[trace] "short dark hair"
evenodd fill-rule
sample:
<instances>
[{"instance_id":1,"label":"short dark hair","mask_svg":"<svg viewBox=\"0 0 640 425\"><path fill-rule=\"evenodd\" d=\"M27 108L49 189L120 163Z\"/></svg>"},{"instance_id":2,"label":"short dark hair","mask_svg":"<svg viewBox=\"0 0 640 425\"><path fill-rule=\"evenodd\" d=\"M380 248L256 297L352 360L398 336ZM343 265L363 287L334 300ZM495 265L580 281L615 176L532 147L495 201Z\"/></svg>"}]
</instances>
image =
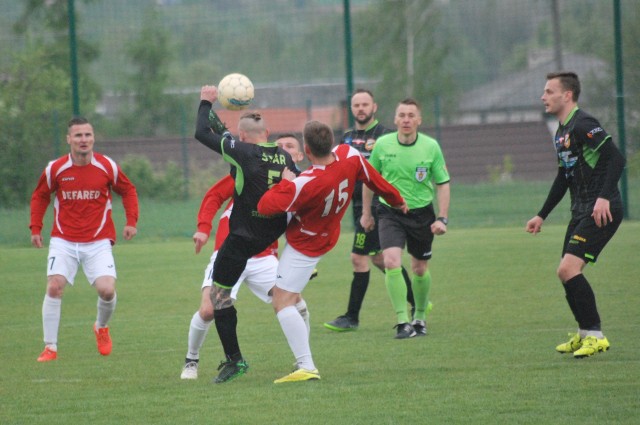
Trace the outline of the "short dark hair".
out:
<instances>
[{"instance_id":1,"label":"short dark hair","mask_svg":"<svg viewBox=\"0 0 640 425\"><path fill-rule=\"evenodd\" d=\"M368 94L371 98L375 101L373 93L369 90L364 88L358 88L354 90L351 96L352 97L357 94L364 93Z\"/></svg>"},{"instance_id":2,"label":"short dark hair","mask_svg":"<svg viewBox=\"0 0 640 425\"><path fill-rule=\"evenodd\" d=\"M306 123L304 127L303 134L304 143L308 146L311 153L317 157L324 157L330 154L334 144L334 137L333 130L327 125L319 121L313 120Z\"/></svg>"},{"instance_id":3,"label":"short dark hair","mask_svg":"<svg viewBox=\"0 0 640 425\"><path fill-rule=\"evenodd\" d=\"M72 126L79 125L90 124L88 120L85 117L81 116L73 116L68 122L67 128L71 128Z\"/></svg>"},{"instance_id":4,"label":"short dark hair","mask_svg":"<svg viewBox=\"0 0 640 425\"><path fill-rule=\"evenodd\" d=\"M295 139L298 143L299 146L302 150L302 143L298 136L294 133L290 132L286 132L278 135L278 137L276 137L276 141L285 138L291 138Z\"/></svg>"},{"instance_id":5,"label":"short dark hair","mask_svg":"<svg viewBox=\"0 0 640 425\"><path fill-rule=\"evenodd\" d=\"M409 98L406 98L400 101L399 104L410 105L414 105L420 111L421 111L421 107L419 103L413 98Z\"/></svg>"},{"instance_id":6,"label":"short dark hair","mask_svg":"<svg viewBox=\"0 0 640 425\"><path fill-rule=\"evenodd\" d=\"M566 91L571 91L573 95L572 98L574 102L577 102L579 98L581 90L581 85L578 76L575 72L559 71L561 72L551 72L547 74L546 79L549 80L554 79L558 79L562 87Z\"/></svg>"}]
</instances>

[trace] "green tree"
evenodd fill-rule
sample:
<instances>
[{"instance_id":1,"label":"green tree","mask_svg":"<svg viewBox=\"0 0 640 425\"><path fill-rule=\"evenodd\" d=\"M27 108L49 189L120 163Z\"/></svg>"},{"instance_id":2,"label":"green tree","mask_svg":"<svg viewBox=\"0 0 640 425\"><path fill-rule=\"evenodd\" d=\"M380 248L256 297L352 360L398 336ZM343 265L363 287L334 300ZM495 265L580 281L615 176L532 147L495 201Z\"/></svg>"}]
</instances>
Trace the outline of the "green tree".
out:
<instances>
[{"instance_id":1,"label":"green tree","mask_svg":"<svg viewBox=\"0 0 640 425\"><path fill-rule=\"evenodd\" d=\"M72 112L68 40L68 15L67 2L38 0L24 1L24 10L14 24L14 32L25 39L24 48L15 53L0 73L4 76L0 92L0 143L2 154L0 158L0 207L13 207L24 205L29 199L40 172L49 160L65 151L64 137L66 124ZM97 84L87 76L87 65L98 56L98 50L88 43L80 42L78 46L79 55L82 59L79 64L81 99L87 110L93 110L99 91Z\"/></svg>"},{"instance_id":2,"label":"green tree","mask_svg":"<svg viewBox=\"0 0 640 425\"><path fill-rule=\"evenodd\" d=\"M133 110L124 112L121 116L120 121L121 131L125 134L151 136L165 133L168 125L175 119L169 106L172 99L165 94L168 84L169 71L172 55L169 40L169 35L162 25L161 16L155 9L151 8L146 15L140 32L137 37L126 49L127 56L133 64L134 72L128 78L128 87L134 103Z\"/></svg>"},{"instance_id":3,"label":"green tree","mask_svg":"<svg viewBox=\"0 0 640 425\"><path fill-rule=\"evenodd\" d=\"M24 1L23 12L16 21L13 26L15 34L24 36L28 44L46 46L44 60L46 64L54 66L65 72L67 78L71 78L69 44L69 10L67 1L33 0ZM90 115L94 111L97 100L102 93L99 84L90 76L89 67L99 56L99 47L78 36L77 41L78 73L79 78L78 85L81 109L81 114ZM76 28L81 28L82 18L76 8L75 13ZM59 96L71 96L71 88L65 93L60 93ZM36 73L40 70L36 67L29 73ZM83 3L90 3L95 0L84 0ZM71 107L68 114L72 113Z\"/></svg>"},{"instance_id":4,"label":"green tree","mask_svg":"<svg viewBox=\"0 0 640 425\"><path fill-rule=\"evenodd\" d=\"M354 14L354 69L356 75L380 80L375 93L381 117L392 117L396 103L405 97L410 96L421 102L425 112L431 111L437 97L447 98L446 111L451 109L455 96L455 85L442 66L450 51L451 44L438 33L441 11L441 3L431 0L400 0L398 1L385 1ZM384 52L379 55L372 55L371 52Z\"/></svg>"},{"instance_id":5,"label":"green tree","mask_svg":"<svg viewBox=\"0 0 640 425\"><path fill-rule=\"evenodd\" d=\"M15 207L23 205L29 200L40 172L53 156L61 154L65 146L63 142L65 125L70 107L69 97L60 94L69 92L70 83L65 72L46 60L49 53L45 45L30 47L19 54L14 61L14 65L8 71L9 78L0 91L0 141L0 182L0 207Z\"/></svg>"}]
</instances>

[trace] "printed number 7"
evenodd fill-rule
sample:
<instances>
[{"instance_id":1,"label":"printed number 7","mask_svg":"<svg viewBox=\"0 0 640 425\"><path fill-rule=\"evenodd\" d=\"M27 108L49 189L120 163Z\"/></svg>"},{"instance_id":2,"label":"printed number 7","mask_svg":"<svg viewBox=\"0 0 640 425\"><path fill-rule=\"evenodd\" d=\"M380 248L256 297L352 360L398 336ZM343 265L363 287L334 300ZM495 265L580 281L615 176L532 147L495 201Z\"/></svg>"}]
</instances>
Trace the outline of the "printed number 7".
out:
<instances>
[{"instance_id":1,"label":"printed number 7","mask_svg":"<svg viewBox=\"0 0 640 425\"><path fill-rule=\"evenodd\" d=\"M345 191L348 186L348 179L344 179L346 180L341 181L338 187L338 205L337 205L334 213L336 214L346 205L348 198L349 194ZM322 214L322 217L329 215L333 202L335 195L335 189L333 189L329 195L324 199L325 203L325 207Z\"/></svg>"}]
</instances>

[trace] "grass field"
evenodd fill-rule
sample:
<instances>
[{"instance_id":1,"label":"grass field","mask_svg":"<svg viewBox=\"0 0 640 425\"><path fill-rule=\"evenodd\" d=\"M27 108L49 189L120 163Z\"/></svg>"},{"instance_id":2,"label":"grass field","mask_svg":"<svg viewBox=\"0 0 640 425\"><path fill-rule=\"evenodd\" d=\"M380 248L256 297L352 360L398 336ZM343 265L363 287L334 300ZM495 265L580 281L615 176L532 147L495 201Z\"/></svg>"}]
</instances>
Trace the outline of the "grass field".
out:
<instances>
[{"instance_id":1,"label":"grass field","mask_svg":"<svg viewBox=\"0 0 640 425\"><path fill-rule=\"evenodd\" d=\"M41 312L47 251L18 246L0 247L0 269L4 278L0 290L0 400L0 424L168 424L213 423L238 424L544 424L585 422L637 424L640 407L640 362L638 336L640 222L627 221L604 252L597 266L589 266L586 272L597 295L604 328L613 348L608 352L582 361L558 354L553 350L575 326L555 274L564 226L549 225L535 238L523 232L523 225L500 228L456 228L436 240L435 255L431 263L433 311L429 318L430 334L425 338L394 341L394 317L380 273L374 273L357 332L339 335L325 329L321 324L345 312L351 271L348 255L352 235L345 231L337 247L320 262L320 277L310 283L304 294L311 312L311 343L322 381L274 386L271 381L290 371L293 359L273 312L243 287L238 304L240 345L251 367L247 375L224 385L211 384L222 354L214 329L209 335L201 356L200 379L190 383L178 379L184 358L189 321L199 302L199 288L208 255L195 256L189 238L123 241L114 247L118 269L118 307L111 323L114 349L109 358L98 355L91 328L95 317L96 296L81 274L64 297L58 361L44 364L34 361L42 348Z\"/></svg>"}]
</instances>

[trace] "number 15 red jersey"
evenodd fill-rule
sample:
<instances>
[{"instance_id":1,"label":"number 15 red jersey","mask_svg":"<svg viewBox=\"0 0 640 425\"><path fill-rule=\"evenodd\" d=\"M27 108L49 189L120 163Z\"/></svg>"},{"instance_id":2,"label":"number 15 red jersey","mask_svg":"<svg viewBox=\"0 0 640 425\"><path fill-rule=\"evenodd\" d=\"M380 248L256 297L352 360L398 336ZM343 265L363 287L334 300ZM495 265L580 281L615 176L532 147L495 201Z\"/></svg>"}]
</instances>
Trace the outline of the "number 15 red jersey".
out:
<instances>
[{"instance_id":1,"label":"number 15 red jersey","mask_svg":"<svg viewBox=\"0 0 640 425\"><path fill-rule=\"evenodd\" d=\"M258 205L259 213L269 215L280 213L285 211L293 213L293 217L286 230L287 243L301 253L313 257L323 255L334 247L339 237L341 220L352 197L356 181L361 181L393 206L399 206L404 202L400 193L379 174L357 150L343 143L333 149L335 161L325 166L313 165L292 181L283 180L264 194Z\"/></svg>"}]
</instances>

